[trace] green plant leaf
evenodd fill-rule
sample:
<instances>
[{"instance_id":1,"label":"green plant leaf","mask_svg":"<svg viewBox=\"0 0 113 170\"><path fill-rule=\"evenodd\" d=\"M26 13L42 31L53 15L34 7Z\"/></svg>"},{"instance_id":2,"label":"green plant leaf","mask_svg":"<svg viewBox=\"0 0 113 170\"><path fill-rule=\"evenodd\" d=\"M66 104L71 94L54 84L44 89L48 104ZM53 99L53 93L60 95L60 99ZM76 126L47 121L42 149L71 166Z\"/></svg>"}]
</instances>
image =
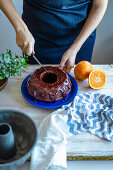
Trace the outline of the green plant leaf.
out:
<instances>
[{"instance_id":1,"label":"green plant leaf","mask_svg":"<svg viewBox=\"0 0 113 170\"><path fill-rule=\"evenodd\" d=\"M15 72L15 70L11 70L11 71L10 75L15 77L16 70Z\"/></svg>"},{"instance_id":2,"label":"green plant leaf","mask_svg":"<svg viewBox=\"0 0 113 170\"><path fill-rule=\"evenodd\" d=\"M11 50L8 50L7 48L7 52L11 57L12 55L12 54Z\"/></svg>"},{"instance_id":3,"label":"green plant leaf","mask_svg":"<svg viewBox=\"0 0 113 170\"><path fill-rule=\"evenodd\" d=\"M5 63L9 63L10 61L10 57L9 53L6 53L4 56L4 61Z\"/></svg>"},{"instance_id":4,"label":"green plant leaf","mask_svg":"<svg viewBox=\"0 0 113 170\"><path fill-rule=\"evenodd\" d=\"M21 62L19 61L15 61L14 66L15 69L20 67L21 66Z\"/></svg>"},{"instance_id":5,"label":"green plant leaf","mask_svg":"<svg viewBox=\"0 0 113 170\"><path fill-rule=\"evenodd\" d=\"M19 58L19 56L17 55L15 55L15 58Z\"/></svg>"},{"instance_id":6,"label":"green plant leaf","mask_svg":"<svg viewBox=\"0 0 113 170\"><path fill-rule=\"evenodd\" d=\"M6 64L6 67L9 67L7 68L11 67L11 62L10 62Z\"/></svg>"},{"instance_id":7,"label":"green plant leaf","mask_svg":"<svg viewBox=\"0 0 113 170\"><path fill-rule=\"evenodd\" d=\"M11 61L14 65L14 62L16 62L16 58L12 58Z\"/></svg>"},{"instance_id":8,"label":"green plant leaf","mask_svg":"<svg viewBox=\"0 0 113 170\"><path fill-rule=\"evenodd\" d=\"M0 75L0 80L4 79L5 77L6 76Z\"/></svg>"},{"instance_id":9,"label":"green plant leaf","mask_svg":"<svg viewBox=\"0 0 113 170\"><path fill-rule=\"evenodd\" d=\"M16 69L16 72L18 76L21 76L21 69Z\"/></svg>"},{"instance_id":10,"label":"green plant leaf","mask_svg":"<svg viewBox=\"0 0 113 170\"><path fill-rule=\"evenodd\" d=\"M23 65L27 65L27 63L25 59L23 58L20 59L20 60L22 64Z\"/></svg>"},{"instance_id":11,"label":"green plant leaf","mask_svg":"<svg viewBox=\"0 0 113 170\"><path fill-rule=\"evenodd\" d=\"M21 67L26 68L28 67L24 65Z\"/></svg>"},{"instance_id":12,"label":"green plant leaf","mask_svg":"<svg viewBox=\"0 0 113 170\"><path fill-rule=\"evenodd\" d=\"M22 68L28 68L26 67L27 63L26 61L28 57L28 56L25 55L22 57L15 54L13 57L13 52L12 54L11 50L6 50L8 51L4 54L2 54L4 53L0 54L0 75L2 80L6 75L6 77L15 76L16 73L18 76L21 76L21 72Z\"/></svg>"},{"instance_id":13,"label":"green plant leaf","mask_svg":"<svg viewBox=\"0 0 113 170\"><path fill-rule=\"evenodd\" d=\"M4 76L5 75L5 71L6 73L5 68L1 68L1 72Z\"/></svg>"},{"instance_id":14,"label":"green plant leaf","mask_svg":"<svg viewBox=\"0 0 113 170\"><path fill-rule=\"evenodd\" d=\"M9 78L10 76L10 69L6 69L5 73L5 77Z\"/></svg>"},{"instance_id":15,"label":"green plant leaf","mask_svg":"<svg viewBox=\"0 0 113 170\"><path fill-rule=\"evenodd\" d=\"M0 67L1 67L3 63L1 61L0 63Z\"/></svg>"},{"instance_id":16,"label":"green plant leaf","mask_svg":"<svg viewBox=\"0 0 113 170\"><path fill-rule=\"evenodd\" d=\"M2 62L1 69L5 69L5 66Z\"/></svg>"},{"instance_id":17,"label":"green plant leaf","mask_svg":"<svg viewBox=\"0 0 113 170\"><path fill-rule=\"evenodd\" d=\"M28 57L25 53L24 55L24 58L27 59L28 59Z\"/></svg>"},{"instance_id":18,"label":"green plant leaf","mask_svg":"<svg viewBox=\"0 0 113 170\"><path fill-rule=\"evenodd\" d=\"M1 55L0 53L0 61L2 64L3 57L2 53Z\"/></svg>"}]
</instances>

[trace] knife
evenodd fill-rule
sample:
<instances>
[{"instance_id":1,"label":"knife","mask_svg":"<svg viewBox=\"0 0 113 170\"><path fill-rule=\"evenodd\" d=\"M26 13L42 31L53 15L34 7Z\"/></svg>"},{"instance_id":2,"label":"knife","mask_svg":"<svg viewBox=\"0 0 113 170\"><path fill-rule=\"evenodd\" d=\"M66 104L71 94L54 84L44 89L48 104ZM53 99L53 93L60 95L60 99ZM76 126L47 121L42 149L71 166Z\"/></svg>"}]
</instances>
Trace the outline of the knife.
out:
<instances>
[{"instance_id":1,"label":"knife","mask_svg":"<svg viewBox=\"0 0 113 170\"><path fill-rule=\"evenodd\" d=\"M43 67L39 60L34 56L36 55L32 55L36 62L47 72L49 72L44 68L46 67Z\"/></svg>"}]
</instances>

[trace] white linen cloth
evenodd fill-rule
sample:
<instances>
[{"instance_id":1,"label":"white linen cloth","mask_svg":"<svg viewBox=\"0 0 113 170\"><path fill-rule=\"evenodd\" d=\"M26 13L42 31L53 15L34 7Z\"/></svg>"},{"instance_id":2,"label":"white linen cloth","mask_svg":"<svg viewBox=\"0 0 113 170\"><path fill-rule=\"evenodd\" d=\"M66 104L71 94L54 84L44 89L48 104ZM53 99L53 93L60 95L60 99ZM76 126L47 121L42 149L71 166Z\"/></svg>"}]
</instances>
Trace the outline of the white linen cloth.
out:
<instances>
[{"instance_id":1,"label":"white linen cloth","mask_svg":"<svg viewBox=\"0 0 113 170\"><path fill-rule=\"evenodd\" d=\"M70 126L66 125L65 116L65 112L63 108L61 109L59 109L46 117L42 122L39 127L39 133L38 142L34 149L34 150L31 157L31 165L30 169L33 170L57 170L64 169L67 167L66 158L66 145L67 141L66 137L71 135L69 132L69 127Z\"/></svg>"},{"instance_id":2,"label":"white linen cloth","mask_svg":"<svg viewBox=\"0 0 113 170\"><path fill-rule=\"evenodd\" d=\"M84 93L86 94L81 94L75 97L75 98L71 104L67 105L66 105L54 112L49 115L44 119L39 127L39 133L38 142L34 149L34 150L31 157L31 170L54 170L66 169L67 166L66 161L66 148L67 138L71 136L72 135L76 135L83 132L88 131L93 134L97 136L105 139L111 141L113 141L113 99L109 96L104 95L97 93L96 94L90 93Z\"/></svg>"}]
</instances>

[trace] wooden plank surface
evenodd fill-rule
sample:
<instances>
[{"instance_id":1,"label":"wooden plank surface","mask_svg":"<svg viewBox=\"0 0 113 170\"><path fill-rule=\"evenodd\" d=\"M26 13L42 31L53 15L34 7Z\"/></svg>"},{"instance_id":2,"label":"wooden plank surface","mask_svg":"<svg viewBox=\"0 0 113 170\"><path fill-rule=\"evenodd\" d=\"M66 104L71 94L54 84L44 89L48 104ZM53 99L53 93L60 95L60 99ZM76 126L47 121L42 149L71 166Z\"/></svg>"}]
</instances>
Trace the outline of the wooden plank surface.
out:
<instances>
[{"instance_id":1,"label":"wooden plank surface","mask_svg":"<svg viewBox=\"0 0 113 170\"><path fill-rule=\"evenodd\" d=\"M4 90L0 92L0 109L12 109L19 110L25 113L33 118L37 123L39 125L43 118L52 112L56 110L57 109L43 109L33 106L26 101L23 97L21 93L21 86L22 82L26 76L35 70L39 66L35 65L33 66L29 66L27 70L23 73L21 77L14 78L10 78L7 85ZM67 149L67 153L68 157L91 157L95 156L97 157L101 157L105 156L109 157L113 156L113 142L110 142L99 138L91 134L86 132L75 136L72 136L68 138ZM78 93L78 94L88 92L99 93L109 95L113 97L113 65L93 65L93 68L99 68L105 71L107 75L107 82L106 86L102 89L98 90L94 90L90 88L88 84L88 80L81 81L77 80L78 85L79 86ZM74 73L72 68L71 74L74 78Z\"/></svg>"}]
</instances>

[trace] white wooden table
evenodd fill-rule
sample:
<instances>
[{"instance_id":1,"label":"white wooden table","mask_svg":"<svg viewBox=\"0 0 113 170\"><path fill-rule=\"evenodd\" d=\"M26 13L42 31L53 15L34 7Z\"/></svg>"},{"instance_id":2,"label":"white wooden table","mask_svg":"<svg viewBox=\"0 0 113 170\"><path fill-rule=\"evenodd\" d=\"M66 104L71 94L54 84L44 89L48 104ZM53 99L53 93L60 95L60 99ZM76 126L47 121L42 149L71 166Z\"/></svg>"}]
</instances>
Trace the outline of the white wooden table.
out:
<instances>
[{"instance_id":1,"label":"white wooden table","mask_svg":"<svg viewBox=\"0 0 113 170\"><path fill-rule=\"evenodd\" d=\"M28 103L23 97L21 93L21 86L22 82L26 76L35 70L38 66L34 65L35 66L29 66L27 70L23 73L21 77L14 78L10 78L6 87L0 93L0 109L13 109L21 111L32 117L37 123L39 125L43 118L52 112L57 109L42 109L34 106ZM105 156L109 158L109 157L113 157L113 142L108 142L110 141L103 140L91 134L86 132L72 137L68 139L67 148L67 153L68 159L72 159L74 160L76 158L80 159L80 157L85 157L86 159L90 159L90 157L95 157L98 159L100 156L101 158ZM107 75L107 82L106 86L102 89L98 90L91 89L88 84L88 80L80 81L77 80L78 86L78 94L84 92L92 92L104 94L109 95L113 97L113 65L93 65L93 68L99 68L105 71ZM73 68L70 74L74 77L74 76Z\"/></svg>"}]
</instances>

